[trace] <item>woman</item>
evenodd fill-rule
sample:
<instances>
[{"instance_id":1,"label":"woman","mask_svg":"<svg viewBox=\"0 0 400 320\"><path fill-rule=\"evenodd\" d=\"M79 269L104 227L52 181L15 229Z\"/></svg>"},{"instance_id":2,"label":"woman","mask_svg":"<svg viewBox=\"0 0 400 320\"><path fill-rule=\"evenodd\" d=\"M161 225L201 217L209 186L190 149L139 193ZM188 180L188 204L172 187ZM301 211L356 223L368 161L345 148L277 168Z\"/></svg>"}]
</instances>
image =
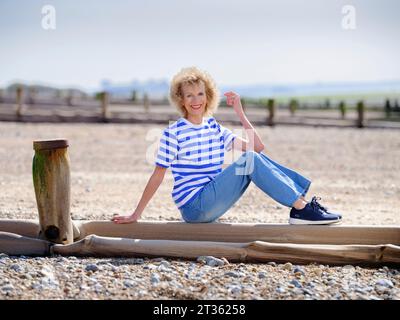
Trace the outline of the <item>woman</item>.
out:
<instances>
[{"instance_id":1,"label":"woman","mask_svg":"<svg viewBox=\"0 0 400 320\"><path fill-rule=\"evenodd\" d=\"M340 222L342 218L340 214L330 212L318 202L318 198L314 196L310 203L304 198L310 186L311 181L294 171L275 162L262 153L264 145L256 131L244 114L239 95L233 92L226 92L227 105L233 107L247 134L247 140L239 137L221 125L211 116L219 104L219 93L214 81L207 72L192 67L182 69L172 80L170 88L170 100L183 116L165 129L161 138L154 171L147 184L135 211L130 216L115 216L112 220L116 223L129 223L137 221L148 203L162 182L167 168L171 167L174 178L174 185L172 196L185 221L191 223L201 223L214 221L224 214L242 195L249 185L251 181L268 195L281 204L291 208L289 224L328 224ZM225 152L233 148L244 152L240 158L222 171Z\"/></svg>"}]
</instances>

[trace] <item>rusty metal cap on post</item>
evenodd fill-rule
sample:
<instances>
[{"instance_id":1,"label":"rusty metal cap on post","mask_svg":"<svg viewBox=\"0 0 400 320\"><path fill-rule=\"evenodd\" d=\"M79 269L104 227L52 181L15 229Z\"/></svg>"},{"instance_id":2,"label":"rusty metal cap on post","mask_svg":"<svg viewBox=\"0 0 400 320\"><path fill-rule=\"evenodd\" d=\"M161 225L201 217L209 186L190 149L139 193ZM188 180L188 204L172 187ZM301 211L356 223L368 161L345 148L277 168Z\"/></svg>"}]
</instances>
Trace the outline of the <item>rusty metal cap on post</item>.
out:
<instances>
[{"instance_id":1,"label":"rusty metal cap on post","mask_svg":"<svg viewBox=\"0 0 400 320\"><path fill-rule=\"evenodd\" d=\"M64 139L56 139L54 140L39 140L33 141L33 149L36 150L56 149L61 148L65 148L69 146L68 140Z\"/></svg>"}]
</instances>

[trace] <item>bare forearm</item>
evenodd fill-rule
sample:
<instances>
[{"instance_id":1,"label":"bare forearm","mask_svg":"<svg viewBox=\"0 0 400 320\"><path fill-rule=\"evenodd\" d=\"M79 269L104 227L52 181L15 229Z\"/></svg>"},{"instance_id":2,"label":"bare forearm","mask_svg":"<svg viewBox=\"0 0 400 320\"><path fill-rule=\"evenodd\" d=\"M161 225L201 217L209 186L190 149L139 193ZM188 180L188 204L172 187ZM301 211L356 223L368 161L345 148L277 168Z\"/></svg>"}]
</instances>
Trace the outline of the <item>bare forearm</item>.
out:
<instances>
[{"instance_id":1,"label":"bare forearm","mask_svg":"<svg viewBox=\"0 0 400 320\"><path fill-rule=\"evenodd\" d=\"M260 137L257 132L252 125L243 111L244 110L239 110L237 111L235 110L246 132L246 133L250 146L253 146L255 151L260 151L264 149L264 145Z\"/></svg>"},{"instance_id":2,"label":"bare forearm","mask_svg":"<svg viewBox=\"0 0 400 320\"><path fill-rule=\"evenodd\" d=\"M147 205L159 187L163 180L163 177L158 176L156 175L152 175L147 184L144 190L141 198L135 210L135 213L141 215Z\"/></svg>"},{"instance_id":3,"label":"bare forearm","mask_svg":"<svg viewBox=\"0 0 400 320\"><path fill-rule=\"evenodd\" d=\"M123 215L117 215L112 218L112 222L119 224L136 222L140 217L145 208L162 182L165 174L166 169L159 166L156 166L154 171L147 184L144 190L141 198L137 206L137 207L133 213L127 216Z\"/></svg>"}]
</instances>

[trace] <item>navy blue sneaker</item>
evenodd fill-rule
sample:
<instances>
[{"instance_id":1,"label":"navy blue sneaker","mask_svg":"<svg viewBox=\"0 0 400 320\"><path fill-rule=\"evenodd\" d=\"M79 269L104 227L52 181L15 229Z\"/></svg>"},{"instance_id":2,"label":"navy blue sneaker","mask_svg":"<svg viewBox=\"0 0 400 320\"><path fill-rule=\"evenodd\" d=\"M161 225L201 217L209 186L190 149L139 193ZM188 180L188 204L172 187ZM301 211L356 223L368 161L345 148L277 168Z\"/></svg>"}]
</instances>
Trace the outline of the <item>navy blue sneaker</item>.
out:
<instances>
[{"instance_id":1,"label":"navy blue sneaker","mask_svg":"<svg viewBox=\"0 0 400 320\"><path fill-rule=\"evenodd\" d=\"M314 225L325 224L329 224L341 222L342 218L341 214L329 212L327 208L323 207L322 205L317 202L321 198L313 197L310 203L308 203L302 210L298 210L293 207L290 212L290 216L289 223L294 224L300 225L298 224L308 225L312 224Z\"/></svg>"},{"instance_id":2,"label":"navy blue sneaker","mask_svg":"<svg viewBox=\"0 0 400 320\"><path fill-rule=\"evenodd\" d=\"M322 206L319 202L318 204L318 200L322 200L321 199L320 197L313 196L311 202L312 202L319 207L319 208L327 213L337 215L340 217L341 220L342 216L340 213L334 212L330 210L326 207Z\"/></svg>"}]
</instances>

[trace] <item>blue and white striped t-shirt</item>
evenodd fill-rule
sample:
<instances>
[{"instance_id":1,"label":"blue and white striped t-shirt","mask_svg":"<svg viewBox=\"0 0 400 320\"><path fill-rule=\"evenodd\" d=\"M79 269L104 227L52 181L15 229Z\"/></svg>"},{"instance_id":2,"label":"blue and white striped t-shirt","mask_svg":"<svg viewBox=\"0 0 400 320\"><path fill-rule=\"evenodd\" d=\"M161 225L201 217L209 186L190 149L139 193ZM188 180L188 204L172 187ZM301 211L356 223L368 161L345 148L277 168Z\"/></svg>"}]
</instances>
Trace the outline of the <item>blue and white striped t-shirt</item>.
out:
<instances>
[{"instance_id":1,"label":"blue and white striped t-shirt","mask_svg":"<svg viewBox=\"0 0 400 320\"><path fill-rule=\"evenodd\" d=\"M203 187L222 171L222 165L224 161L225 150L229 152L232 148L232 142L236 135L226 128L221 125L212 117L203 117L203 123L198 125L192 123L184 118L180 118L175 122L166 128L163 132L157 154L156 165L166 168L171 167L172 172L174 179L174 186L172 192L172 197L178 208L189 202L201 191Z\"/></svg>"}]
</instances>

